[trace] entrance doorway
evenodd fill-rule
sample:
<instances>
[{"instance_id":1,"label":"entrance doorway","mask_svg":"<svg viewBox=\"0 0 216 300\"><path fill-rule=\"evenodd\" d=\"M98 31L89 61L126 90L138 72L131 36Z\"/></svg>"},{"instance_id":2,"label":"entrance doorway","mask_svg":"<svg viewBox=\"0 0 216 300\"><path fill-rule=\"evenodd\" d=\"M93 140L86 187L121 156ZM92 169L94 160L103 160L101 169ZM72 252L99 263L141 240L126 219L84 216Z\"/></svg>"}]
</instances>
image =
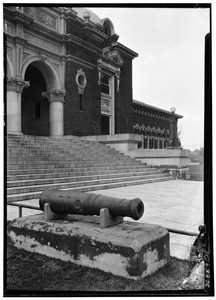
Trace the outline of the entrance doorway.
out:
<instances>
[{"instance_id":1,"label":"entrance doorway","mask_svg":"<svg viewBox=\"0 0 216 300\"><path fill-rule=\"evenodd\" d=\"M101 134L104 135L109 135L110 133L110 118L109 116L101 115Z\"/></svg>"},{"instance_id":2,"label":"entrance doorway","mask_svg":"<svg viewBox=\"0 0 216 300\"><path fill-rule=\"evenodd\" d=\"M42 97L42 92L46 92L46 84L43 76L39 69L32 64L31 63L26 70L25 76L25 80L30 82L30 87L23 90L22 97L22 130L23 134L29 135L48 136L50 131L49 128L49 104L47 98Z\"/></svg>"}]
</instances>

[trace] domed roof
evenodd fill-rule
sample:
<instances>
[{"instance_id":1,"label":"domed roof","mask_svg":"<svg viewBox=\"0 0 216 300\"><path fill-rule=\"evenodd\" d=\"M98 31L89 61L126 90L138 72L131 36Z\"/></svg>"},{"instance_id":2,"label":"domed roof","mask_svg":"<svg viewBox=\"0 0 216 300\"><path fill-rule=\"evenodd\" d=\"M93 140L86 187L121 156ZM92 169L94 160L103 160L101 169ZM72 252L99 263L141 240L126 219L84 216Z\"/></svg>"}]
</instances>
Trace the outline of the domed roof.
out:
<instances>
[{"instance_id":1,"label":"domed roof","mask_svg":"<svg viewBox=\"0 0 216 300\"><path fill-rule=\"evenodd\" d=\"M73 10L77 12L78 13L77 16L82 19L84 19L83 15L86 11L87 12L90 14L90 21L94 22L95 23L100 23L101 20L99 16L94 13L94 12L87 8L83 7L73 7Z\"/></svg>"}]
</instances>

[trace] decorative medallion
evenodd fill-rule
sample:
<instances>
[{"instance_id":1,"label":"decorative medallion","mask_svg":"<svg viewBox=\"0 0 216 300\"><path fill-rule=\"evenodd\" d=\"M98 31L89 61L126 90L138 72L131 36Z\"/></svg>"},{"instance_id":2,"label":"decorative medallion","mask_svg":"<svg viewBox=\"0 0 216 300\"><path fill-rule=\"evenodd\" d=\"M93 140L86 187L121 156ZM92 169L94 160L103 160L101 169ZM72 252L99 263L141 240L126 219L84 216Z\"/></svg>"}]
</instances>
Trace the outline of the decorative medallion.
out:
<instances>
[{"instance_id":1,"label":"decorative medallion","mask_svg":"<svg viewBox=\"0 0 216 300\"><path fill-rule=\"evenodd\" d=\"M87 80L85 75L85 71L84 73L83 69L79 69L78 71L77 69L76 81L77 87L78 85L79 94L84 94L84 90L87 84Z\"/></svg>"},{"instance_id":2,"label":"decorative medallion","mask_svg":"<svg viewBox=\"0 0 216 300\"><path fill-rule=\"evenodd\" d=\"M102 53L102 57L109 61L114 63L118 65L122 65L123 64L123 60L120 54L117 50L112 50L109 48L104 48Z\"/></svg>"}]
</instances>

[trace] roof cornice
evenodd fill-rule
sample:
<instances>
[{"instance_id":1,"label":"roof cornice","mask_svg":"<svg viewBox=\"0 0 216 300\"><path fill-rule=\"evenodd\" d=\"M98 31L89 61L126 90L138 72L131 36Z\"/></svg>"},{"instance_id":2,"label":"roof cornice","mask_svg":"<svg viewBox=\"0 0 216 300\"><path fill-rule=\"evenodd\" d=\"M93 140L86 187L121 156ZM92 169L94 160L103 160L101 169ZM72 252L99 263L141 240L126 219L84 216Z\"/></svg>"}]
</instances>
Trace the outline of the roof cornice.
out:
<instances>
[{"instance_id":1,"label":"roof cornice","mask_svg":"<svg viewBox=\"0 0 216 300\"><path fill-rule=\"evenodd\" d=\"M172 114L171 112L157 107L151 105L135 100L133 100L133 104L135 104L141 106L145 108L147 108L161 112L167 114L171 116ZM184 117L183 116L178 114L174 114L176 117L180 119Z\"/></svg>"},{"instance_id":2,"label":"roof cornice","mask_svg":"<svg viewBox=\"0 0 216 300\"><path fill-rule=\"evenodd\" d=\"M111 45L112 48L115 49L119 50L122 53L126 54L126 55L131 57L132 59L138 56L138 55L139 54L125 46L118 42L113 42Z\"/></svg>"}]
</instances>

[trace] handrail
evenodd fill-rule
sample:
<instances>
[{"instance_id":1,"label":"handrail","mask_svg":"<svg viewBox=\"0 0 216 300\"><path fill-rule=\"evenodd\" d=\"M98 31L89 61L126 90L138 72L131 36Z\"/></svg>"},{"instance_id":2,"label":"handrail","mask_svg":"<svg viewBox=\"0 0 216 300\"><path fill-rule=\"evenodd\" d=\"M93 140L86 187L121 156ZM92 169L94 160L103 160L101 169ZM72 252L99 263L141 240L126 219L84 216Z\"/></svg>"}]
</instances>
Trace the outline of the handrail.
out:
<instances>
[{"instance_id":1,"label":"handrail","mask_svg":"<svg viewBox=\"0 0 216 300\"><path fill-rule=\"evenodd\" d=\"M198 236L199 234L199 233L187 231L175 229L170 228L166 228L169 232L183 235L194 236Z\"/></svg>"},{"instance_id":2,"label":"handrail","mask_svg":"<svg viewBox=\"0 0 216 300\"><path fill-rule=\"evenodd\" d=\"M42 210L38 207L25 204L17 203L7 203L7 205L15 206L19 207L30 208L28 209Z\"/></svg>"},{"instance_id":3,"label":"handrail","mask_svg":"<svg viewBox=\"0 0 216 300\"><path fill-rule=\"evenodd\" d=\"M10 202L11 203L7 203L7 205L15 206L19 207L19 217L22 217L22 208L27 208L37 210L41 210L41 208L36 206L27 205L27 204L16 203ZM194 236L198 236L199 234L199 233L187 231L181 230L170 228L166 228L169 232L183 235Z\"/></svg>"},{"instance_id":4,"label":"handrail","mask_svg":"<svg viewBox=\"0 0 216 300\"><path fill-rule=\"evenodd\" d=\"M19 217L22 217L22 209L23 207L26 208L37 210L42 210L38 207L25 204L17 203L16 203L10 202L12 203L7 203L7 205L15 206L19 207Z\"/></svg>"}]
</instances>

